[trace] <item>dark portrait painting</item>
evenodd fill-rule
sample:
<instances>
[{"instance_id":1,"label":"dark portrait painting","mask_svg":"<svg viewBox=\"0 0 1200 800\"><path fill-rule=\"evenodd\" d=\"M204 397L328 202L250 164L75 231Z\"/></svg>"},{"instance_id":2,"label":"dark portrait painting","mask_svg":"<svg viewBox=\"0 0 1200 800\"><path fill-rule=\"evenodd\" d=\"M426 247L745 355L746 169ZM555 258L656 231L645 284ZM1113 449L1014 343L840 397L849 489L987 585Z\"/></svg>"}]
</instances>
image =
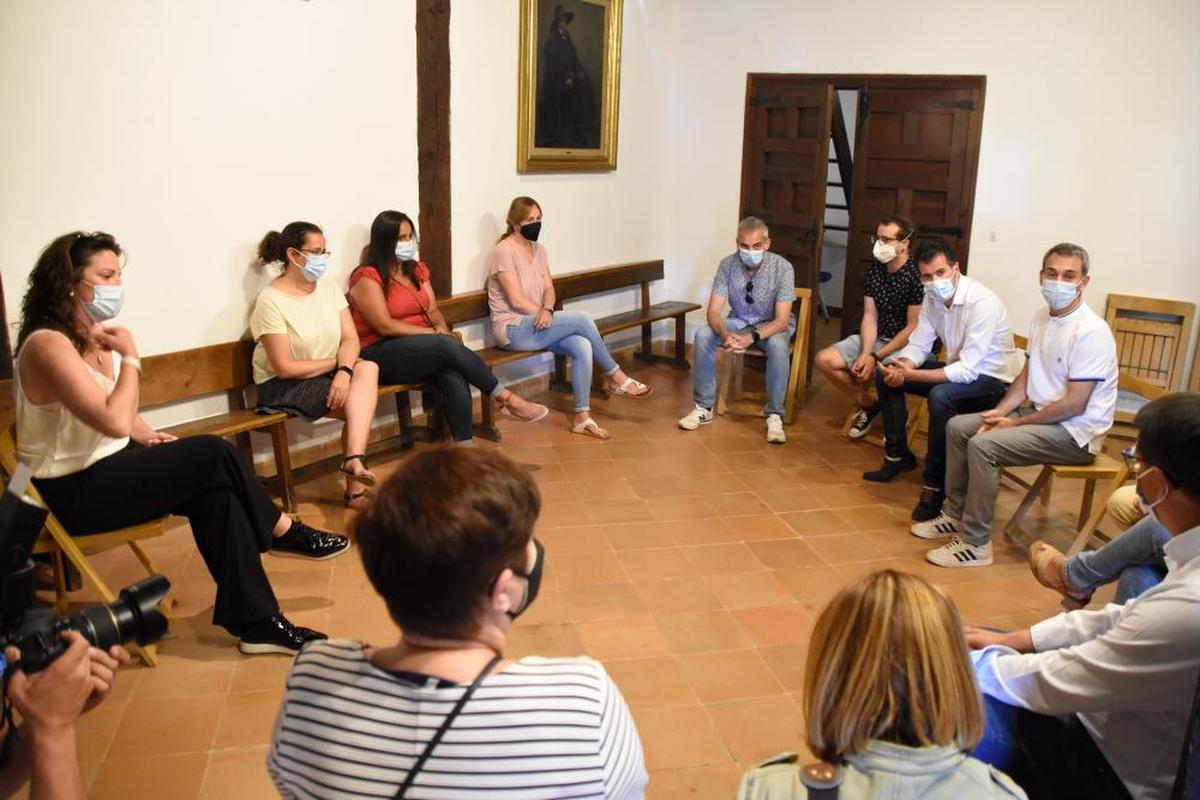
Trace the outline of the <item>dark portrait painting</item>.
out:
<instances>
[{"instance_id":1,"label":"dark portrait painting","mask_svg":"<svg viewBox=\"0 0 1200 800\"><path fill-rule=\"evenodd\" d=\"M615 170L619 93L622 0L522 0L518 137L518 171Z\"/></svg>"},{"instance_id":2,"label":"dark portrait painting","mask_svg":"<svg viewBox=\"0 0 1200 800\"><path fill-rule=\"evenodd\" d=\"M537 18L538 41L535 146L554 148L595 148L599 146L600 126L600 88L603 84L604 6L579 0L539 0Z\"/></svg>"}]
</instances>

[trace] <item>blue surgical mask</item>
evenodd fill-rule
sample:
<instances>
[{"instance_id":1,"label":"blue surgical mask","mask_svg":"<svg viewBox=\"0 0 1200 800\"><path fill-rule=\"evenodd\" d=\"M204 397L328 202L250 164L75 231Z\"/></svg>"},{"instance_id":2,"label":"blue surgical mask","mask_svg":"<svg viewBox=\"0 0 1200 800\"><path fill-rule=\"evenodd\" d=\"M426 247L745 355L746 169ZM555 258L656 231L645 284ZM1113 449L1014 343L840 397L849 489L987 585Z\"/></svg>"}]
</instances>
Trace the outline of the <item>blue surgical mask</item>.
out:
<instances>
[{"instance_id":1,"label":"blue surgical mask","mask_svg":"<svg viewBox=\"0 0 1200 800\"><path fill-rule=\"evenodd\" d=\"M952 278L942 278L936 279L924 284L925 293L930 297L941 302L947 302L954 296L956 287Z\"/></svg>"},{"instance_id":2,"label":"blue surgical mask","mask_svg":"<svg viewBox=\"0 0 1200 800\"><path fill-rule=\"evenodd\" d=\"M1071 305L1079 294L1080 284L1046 280L1041 285L1041 292L1045 300L1052 311L1059 311Z\"/></svg>"},{"instance_id":3,"label":"blue surgical mask","mask_svg":"<svg viewBox=\"0 0 1200 800\"><path fill-rule=\"evenodd\" d=\"M416 243L411 240L407 241L398 241L395 248L395 256L397 260L401 262L414 260L416 253Z\"/></svg>"},{"instance_id":4,"label":"blue surgical mask","mask_svg":"<svg viewBox=\"0 0 1200 800\"><path fill-rule=\"evenodd\" d=\"M750 267L756 267L761 264L764 256L764 251L739 248L739 255L744 265Z\"/></svg>"},{"instance_id":5,"label":"blue surgical mask","mask_svg":"<svg viewBox=\"0 0 1200 800\"><path fill-rule=\"evenodd\" d=\"M300 268L304 278L310 282L315 282L321 278L326 271L328 263L328 254L306 254L306 261Z\"/></svg>"},{"instance_id":6,"label":"blue surgical mask","mask_svg":"<svg viewBox=\"0 0 1200 800\"><path fill-rule=\"evenodd\" d=\"M93 300L82 302L82 306L87 314L96 322L103 322L114 318L120 311L123 305L124 293L124 287L120 285L100 284L87 284L93 288Z\"/></svg>"}]
</instances>

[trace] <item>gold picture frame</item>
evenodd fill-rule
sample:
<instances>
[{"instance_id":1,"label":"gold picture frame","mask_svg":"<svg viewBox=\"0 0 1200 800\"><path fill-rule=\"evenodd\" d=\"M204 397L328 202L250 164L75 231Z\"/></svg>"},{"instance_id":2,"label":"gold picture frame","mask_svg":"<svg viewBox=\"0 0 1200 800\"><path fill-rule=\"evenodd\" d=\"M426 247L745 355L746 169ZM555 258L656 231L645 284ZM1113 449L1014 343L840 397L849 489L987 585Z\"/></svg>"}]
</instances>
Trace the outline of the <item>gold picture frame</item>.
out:
<instances>
[{"instance_id":1,"label":"gold picture frame","mask_svg":"<svg viewBox=\"0 0 1200 800\"><path fill-rule=\"evenodd\" d=\"M519 66L518 171L522 173L614 170L616 166L623 0L521 0Z\"/></svg>"}]
</instances>

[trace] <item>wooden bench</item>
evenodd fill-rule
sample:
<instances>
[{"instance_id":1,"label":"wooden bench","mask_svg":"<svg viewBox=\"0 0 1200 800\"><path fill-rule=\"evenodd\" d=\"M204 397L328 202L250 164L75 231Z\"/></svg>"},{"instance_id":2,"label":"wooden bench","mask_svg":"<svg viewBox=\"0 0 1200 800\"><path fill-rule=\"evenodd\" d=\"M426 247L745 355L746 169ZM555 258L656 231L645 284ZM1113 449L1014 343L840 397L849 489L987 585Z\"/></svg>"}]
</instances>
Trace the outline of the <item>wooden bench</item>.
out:
<instances>
[{"instance_id":1,"label":"wooden bench","mask_svg":"<svg viewBox=\"0 0 1200 800\"><path fill-rule=\"evenodd\" d=\"M251 459L253 454L249 438L250 431L261 431L271 436L279 492L287 511L296 512L294 484L286 430L287 415L283 413L264 414L246 406L246 391L253 382L252 357L255 344L252 340L240 340L147 357L143 359L140 400L142 409L195 399L210 394L224 393L228 396L230 411L163 428L167 432L183 437L207 434L234 438ZM379 386L379 397L395 396L402 447L411 446L414 431L409 392L427 388L412 384Z\"/></svg>"},{"instance_id":2,"label":"wooden bench","mask_svg":"<svg viewBox=\"0 0 1200 800\"><path fill-rule=\"evenodd\" d=\"M687 368L685 315L701 308L699 304L674 301L650 303L650 283L664 277L664 265L661 259L565 274L555 277L556 309L562 309L564 302L595 294L640 286L640 308L595 319L601 336L637 327L641 328L641 349L634 354L636 359L649 363L664 362L680 368ZM450 326L487 318L490 314L486 291L476 291L452 296L438 301L438 306ZM675 345L674 356L663 356L652 353L652 324L663 320L674 320ZM547 351L515 351L493 346L475 351L490 368L539 355ZM485 400L482 404L483 429L490 438L499 439L491 404ZM566 357L555 355L555 374L550 385L558 389L566 389Z\"/></svg>"}]
</instances>

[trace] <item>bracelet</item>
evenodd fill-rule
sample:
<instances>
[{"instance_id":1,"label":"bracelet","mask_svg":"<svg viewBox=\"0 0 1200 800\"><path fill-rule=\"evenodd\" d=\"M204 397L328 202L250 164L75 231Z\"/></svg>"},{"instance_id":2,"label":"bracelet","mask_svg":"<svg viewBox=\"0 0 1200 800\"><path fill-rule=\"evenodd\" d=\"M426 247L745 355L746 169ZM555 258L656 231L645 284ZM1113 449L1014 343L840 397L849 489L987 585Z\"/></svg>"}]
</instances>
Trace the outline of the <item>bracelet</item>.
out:
<instances>
[{"instance_id":1,"label":"bracelet","mask_svg":"<svg viewBox=\"0 0 1200 800\"><path fill-rule=\"evenodd\" d=\"M121 363L124 365L128 365L134 368L139 374L142 373L142 363L139 357L126 355L121 357Z\"/></svg>"},{"instance_id":2,"label":"bracelet","mask_svg":"<svg viewBox=\"0 0 1200 800\"><path fill-rule=\"evenodd\" d=\"M543 307L543 309L552 315L554 314L554 309L549 307Z\"/></svg>"},{"instance_id":3,"label":"bracelet","mask_svg":"<svg viewBox=\"0 0 1200 800\"><path fill-rule=\"evenodd\" d=\"M344 372L352 378L354 374L353 368L345 365L339 365L334 371L334 373L339 372Z\"/></svg>"}]
</instances>

